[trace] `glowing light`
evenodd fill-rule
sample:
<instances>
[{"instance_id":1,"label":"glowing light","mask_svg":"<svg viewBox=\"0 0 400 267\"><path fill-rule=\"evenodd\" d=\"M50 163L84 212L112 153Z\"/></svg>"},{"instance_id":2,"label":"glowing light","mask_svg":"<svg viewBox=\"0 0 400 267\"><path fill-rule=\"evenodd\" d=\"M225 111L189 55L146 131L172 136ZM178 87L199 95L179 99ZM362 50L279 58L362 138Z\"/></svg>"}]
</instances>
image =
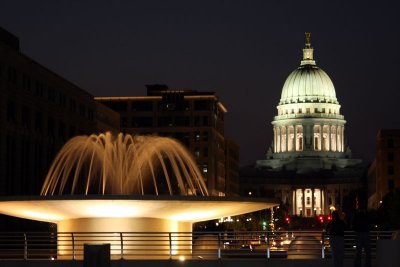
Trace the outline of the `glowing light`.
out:
<instances>
[{"instance_id":1,"label":"glowing light","mask_svg":"<svg viewBox=\"0 0 400 267\"><path fill-rule=\"evenodd\" d=\"M201 211L187 212L181 213L170 216L170 219L174 220L185 221L194 221L198 220L202 218L213 217L215 216L215 212L213 211L203 211L199 210Z\"/></svg>"},{"instance_id":2,"label":"glowing light","mask_svg":"<svg viewBox=\"0 0 400 267\"><path fill-rule=\"evenodd\" d=\"M180 257L179 255L179 261L183 262L184 260L185 262L185 257L181 255Z\"/></svg>"}]
</instances>

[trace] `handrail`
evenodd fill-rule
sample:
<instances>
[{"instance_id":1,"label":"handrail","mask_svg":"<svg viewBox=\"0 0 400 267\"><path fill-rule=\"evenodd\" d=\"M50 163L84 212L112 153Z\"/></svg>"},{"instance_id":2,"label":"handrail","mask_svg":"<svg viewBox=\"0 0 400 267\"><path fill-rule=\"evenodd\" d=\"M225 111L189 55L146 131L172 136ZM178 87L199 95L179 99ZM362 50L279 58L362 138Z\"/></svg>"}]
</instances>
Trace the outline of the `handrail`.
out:
<instances>
[{"instance_id":1,"label":"handrail","mask_svg":"<svg viewBox=\"0 0 400 267\"><path fill-rule=\"evenodd\" d=\"M329 237L322 231L227 231L223 232L61 232L57 233L51 232L0 233L0 259L21 259L25 260L42 259L54 260L61 259L78 260L83 258L85 244L110 244L110 252L112 260L133 259L178 259L182 257L194 259L255 258L285 258L289 259L304 258L312 258L327 259L331 257L331 252L329 244ZM372 256L375 257L377 240L382 239L391 239L393 232L389 231L372 231L370 235ZM345 231L345 257L352 257L355 253L355 233L351 231Z\"/></svg>"}]
</instances>

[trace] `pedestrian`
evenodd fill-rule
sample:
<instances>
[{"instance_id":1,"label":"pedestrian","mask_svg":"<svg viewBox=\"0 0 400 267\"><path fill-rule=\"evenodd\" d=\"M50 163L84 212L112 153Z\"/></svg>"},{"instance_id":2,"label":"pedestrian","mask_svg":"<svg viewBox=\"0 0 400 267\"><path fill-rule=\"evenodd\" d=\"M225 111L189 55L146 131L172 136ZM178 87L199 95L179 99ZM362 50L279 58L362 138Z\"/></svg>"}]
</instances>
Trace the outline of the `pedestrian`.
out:
<instances>
[{"instance_id":1,"label":"pedestrian","mask_svg":"<svg viewBox=\"0 0 400 267\"><path fill-rule=\"evenodd\" d=\"M345 222L341 219L338 211L333 211L332 214L332 219L328 224L326 228L326 232L327 232L329 236L329 240L332 253L333 262L333 266L336 267L343 267L344 251L344 236L345 226L346 228Z\"/></svg>"},{"instance_id":2,"label":"pedestrian","mask_svg":"<svg viewBox=\"0 0 400 267\"><path fill-rule=\"evenodd\" d=\"M361 267L362 253L363 248L366 256L365 261L365 267L371 267L371 257L370 234L370 224L369 217L365 208L361 208L357 210L352 223L352 227L355 232L355 238L356 252L354 264L354 267Z\"/></svg>"}]
</instances>

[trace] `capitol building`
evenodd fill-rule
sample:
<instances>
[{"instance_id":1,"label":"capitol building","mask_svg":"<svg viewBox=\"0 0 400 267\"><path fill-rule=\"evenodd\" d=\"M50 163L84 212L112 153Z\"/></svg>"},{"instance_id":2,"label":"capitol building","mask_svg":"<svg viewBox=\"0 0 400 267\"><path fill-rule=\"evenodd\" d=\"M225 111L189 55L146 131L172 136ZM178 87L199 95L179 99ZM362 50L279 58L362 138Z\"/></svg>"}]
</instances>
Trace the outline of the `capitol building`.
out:
<instances>
[{"instance_id":1,"label":"capitol building","mask_svg":"<svg viewBox=\"0 0 400 267\"><path fill-rule=\"evenodd\" d=\"M306 32L306 39L302 59L299 67L290 73L283 86L280 100L277 107L277 113L272 122L272 128L274 136L272 144L266 154L266 159L259 160L253 165L241 169L241 194L280 198L281 202L287 206L289 214L310 217L322 214L328 214L335 209L342 209L345 202L351 202L352 194L360 189L363 172L361 160L352 158L350 149L346 146L345 129L346 122L344 116L341 112L334 85L327 73L317 66L314 57L314 50L311 45L310 34Z\"/></svg>"}]
</instances>

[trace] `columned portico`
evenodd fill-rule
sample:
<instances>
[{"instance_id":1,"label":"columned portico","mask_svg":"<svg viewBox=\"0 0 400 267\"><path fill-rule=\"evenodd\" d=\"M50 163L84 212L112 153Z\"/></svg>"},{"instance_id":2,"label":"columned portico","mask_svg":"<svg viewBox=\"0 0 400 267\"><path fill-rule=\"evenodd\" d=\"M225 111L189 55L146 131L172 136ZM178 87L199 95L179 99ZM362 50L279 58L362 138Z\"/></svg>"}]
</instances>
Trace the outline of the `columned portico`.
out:
<instances>
[{"instance_id":1,"label":"columned portico","mask_svg":"<svg viewBox=\"0 0 400 267\"><path fill-rule=\"evenodd\" d=\"M322 189L313 187L309 188L297 188L292 191L293 203L294 201L293 208L293 214L295 215L307 217L312 217L316 215L324 214L323 200L322 195Z\"/></svg>"}]
</instances>

